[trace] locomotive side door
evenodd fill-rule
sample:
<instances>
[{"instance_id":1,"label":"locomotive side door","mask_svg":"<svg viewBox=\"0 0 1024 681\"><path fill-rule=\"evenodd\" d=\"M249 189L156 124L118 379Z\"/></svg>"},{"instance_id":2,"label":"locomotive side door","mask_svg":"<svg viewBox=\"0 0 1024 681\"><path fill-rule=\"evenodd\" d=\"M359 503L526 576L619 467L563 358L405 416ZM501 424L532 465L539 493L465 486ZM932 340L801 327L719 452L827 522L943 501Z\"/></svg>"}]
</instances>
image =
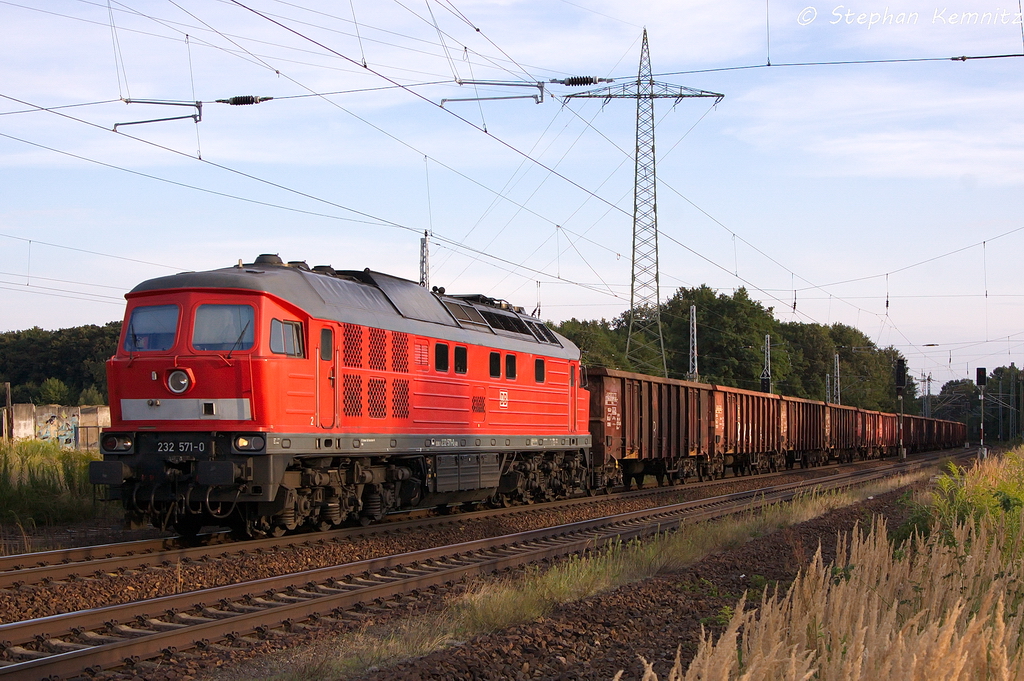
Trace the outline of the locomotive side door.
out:
<instances>
[{"instance_id":1,"label":"locomotive side door","mask_svg":"<svg viewBox=\"0 0 1024 681\"><path fill-rule=\"evenodd\" d=\"M337 422L337 355L333 328L325 327L320 330L317 354L317 381L319 426L323 428L334 428Z\"/></svg>"},{"instance_id":2,"label":"locomotive side door","mask_svg":"<svg viewBox=\"0 0 1024 681\"><path fill-rule=\"evenodd\" d=\"M568 428L571 433L577 433L578 404L577 403L578 398L577 387L577 370L575 365L570 362L569 371L569 405L568 403L569 419Z\"/></svg>"}]
</instances>

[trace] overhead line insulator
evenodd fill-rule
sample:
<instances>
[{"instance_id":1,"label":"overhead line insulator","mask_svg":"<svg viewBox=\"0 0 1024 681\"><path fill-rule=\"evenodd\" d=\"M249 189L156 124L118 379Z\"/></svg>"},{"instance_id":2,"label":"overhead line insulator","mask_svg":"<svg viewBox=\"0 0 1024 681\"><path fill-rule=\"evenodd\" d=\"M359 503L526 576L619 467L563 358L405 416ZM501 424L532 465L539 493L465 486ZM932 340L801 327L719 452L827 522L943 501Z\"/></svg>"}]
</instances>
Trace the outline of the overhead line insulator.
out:
<instances>
[{"instance_id":1,"label":"overhead line insulator","mask_svg":"<svg viewBox=\"0 0 1024 681\"><path fill-rule=\"evenodd\" d=\"M550 82L560 84L567 86L585 86L594 85L600 83L610 83L615 81L609 78L602 78L590 76L574 76L563 79L551 79Z\"/></svg>"},{"instance_id":2,"label":"overhead line insulator","mask_svg":"<svg viewBox=\"0 0 1024 681\"><path fill-rule=\"evenodd\" d=\"M236 106L253 105L274 99L273 97L265 96L256 96L248 95L246 96L236 96L225 99L219 99L215 102Z\"/></svg>"}]
</instances>

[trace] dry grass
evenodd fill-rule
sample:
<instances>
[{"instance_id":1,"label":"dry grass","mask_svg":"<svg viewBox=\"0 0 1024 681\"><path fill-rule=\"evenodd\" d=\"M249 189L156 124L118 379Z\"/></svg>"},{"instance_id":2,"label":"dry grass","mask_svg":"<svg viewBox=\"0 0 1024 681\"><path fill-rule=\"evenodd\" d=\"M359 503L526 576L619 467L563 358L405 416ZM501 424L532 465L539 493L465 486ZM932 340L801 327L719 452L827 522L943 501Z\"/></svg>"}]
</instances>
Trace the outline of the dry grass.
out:
<instances>
[{"instance_id":1,"label":"dry grass","mask_svg":"<svg viewBox=\"0 0 1024 681\"><path fill-rule=\"evenodd\" d=\"M885 480L850 490L804 495L791 502L715 522L687 524L646 541L614 545L605 550L563 560L545 570L530 568L521 577L486 581L455 601L441 615L426 615L389 627L366 628L301 652L295 651L282 672L257 674L246 670L244 678L263 678L278 681L335 680L353 677L377 667L382 667L432 652L479 635L550 615L560 604L582 599L617 586L689 565L710 554L739 546L751 538L761 536L868 498L927 478L931 473L924 472Z\"/></svg>"},{"instance_id":2,"label":"dry grass","mask_svg":"<svg viewBox=\"0 0 1024 681\"><path fill-rule=\"evenodd\" d=\"M765 591L758 608L746 611L743 599L717 643L705 636L687 670L679 662L666 674L669 681L782 679L843 681L889 679L932 681L946 679L1024 679L1024 650L1021 646L1024 593L1024 570L1021 565L1024 536L990 520L978 524L958 524L953 530L953 546L939 536L893 551L883 522L877 522L869 533L855 532L850 542L842 541L839 554L850 556L841 566L824 565L819 551L806 572L799 577L785 594ZM992 551L964 553L964 546L992 546ZM645 680L654 681L659 677L646 662Z\"/></svg>"},{"instance_id":3,"label":"dry grass","mask_svg":"<svg viewBox=\"0 0 1024 681\"><path fill-rule=\"evenodd\" d=\"M764 591L757 608L747 609L742 599L725 631L715 643L707 634L687 669L678 660L666 677L669 681L778 679L844 681L876 679L988 679L997 680L1024 679L1024 510L1018 501L1024 486L1024 457L1020 448L997 460L992 459L968 469L952 467L939 480L927 508L935 530L926 538L916 534L894 549L884 523L876 520L869 533L855 532L849 540L842 537L838 555L847 557L835 565L824 565L820 552L786 593ZM657 681L658 675L645 660L644 681Z\"/></svg>"}]
</instances>

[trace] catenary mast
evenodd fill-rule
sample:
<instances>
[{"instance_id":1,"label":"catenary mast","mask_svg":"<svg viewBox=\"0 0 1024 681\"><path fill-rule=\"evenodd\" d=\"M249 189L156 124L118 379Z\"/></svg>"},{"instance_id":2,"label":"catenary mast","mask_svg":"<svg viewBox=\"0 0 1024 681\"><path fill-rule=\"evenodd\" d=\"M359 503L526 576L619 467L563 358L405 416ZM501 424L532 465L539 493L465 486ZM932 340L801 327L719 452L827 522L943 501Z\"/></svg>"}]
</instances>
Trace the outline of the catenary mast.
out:
<instances>
[{"instance_id":1,"label":"catenary mast","mask_svg":"<svg viewBox=\"0 0 1024 681\"><path fill-rule=\"evenodd\" d=\"M635 81L570 95L566 98L636 99L635 180L633 223L631 295L626 358L639 370L667 377L667 366L660 314L656 180L654 99L671 98L678 103L682 98L699 97L714 97L717 104L725 95L653 81L647 35L644 28L638 77Z\"/></svg>"}]
</instances>

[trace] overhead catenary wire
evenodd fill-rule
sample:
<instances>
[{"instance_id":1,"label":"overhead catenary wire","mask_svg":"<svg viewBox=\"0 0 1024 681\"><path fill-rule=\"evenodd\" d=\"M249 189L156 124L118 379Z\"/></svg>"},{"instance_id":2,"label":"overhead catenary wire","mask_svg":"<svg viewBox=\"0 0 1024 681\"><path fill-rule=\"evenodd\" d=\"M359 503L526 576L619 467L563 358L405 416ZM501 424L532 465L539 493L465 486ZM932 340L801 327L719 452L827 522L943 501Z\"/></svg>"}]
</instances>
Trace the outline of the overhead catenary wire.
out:
<instances>
[{"instance_id":1,"label":"overhead catenary wire","mask_svg":"<svg viewBox=\"0 0 1024 681\"><path fill-rule=\"evenodd\" d=\"M316 41L311 39L306 36L302 36L302 34L294 30L282 25L282 27L287 29L291 31L297 35L299 35L314 43L319 45L325 49L329 50L335 54L351 61L351 59L324 46ZM841 63L853 63L851 62L800 62L802 63L782 64L785 65L803 65L807 66L814 65L836 64ZM892 60L862 60L861 64L862 63L866 63L869 61L877 62L882 61L894 61ZM236 0L234 0L236 5L237 4L241 6L244 7L246 6ZM465 121L465 119L462 119L463 120L471 125L473 125L479 129L480 129L479 126L476 126L470 122L469 121ZM259 12L256 12L247 7L246 8L246 9L250 9L250 11L254 11L254 12L263 16L263 14ZM920 61L919 59L917 60L899 60L902 61ZM957 59L963 60L968 58L966 57L962 57ZM486 133L486 128L483 129L486 135L490 133ZM561 177L562 177L559 173L555 173L555 174L560 176ZM511 145L507 145L507 143L505 143L506 145L511 147ZM985 58L983 57L976 57L977 58ZM280 22L274 22L280 24L281 26ZM517 151L519 150L515 150L519 153L523 153ZM566 178L563 177L563 179L568 179ZM975 57L971 57L971 58L975 58ZM461 117L457 117L461 119ZM271 21L273 21L272 18ZM993 55L988 55L991 56ZM549 171L550 173L550 168Z\"/></svg>"},{"instance_id":2,"label":"overhead catenary wire","mask_svg":"<svg viewBox=\"0 0 1024 681\"><path fill-rule=\"evenodd\" d=\"M365 52L362 41L358 20L357 21L354 5L354 0L349 0L350 7L353 19L353 24L355 28L357 40L359 45L362 65L365 67L367 63Z\"/></svg>"},{"instance_id":3,"label":"overhead catenary wire","mask_svg":"<svg viewBox=\"0 0 1024 681\"><path fill-rule=\"evenodd\" d=\"M84 161L131 174L206 193L258 205L321 217L397 228L419 234L420 229L388 220L297 190L203 159L196 160L258 181L359 215L368 219L360 220L284 206L201 187L118 166L0 132L0 137L23 143ZM434 238L450 245L529 272L533 275L553 276L551 274L465 245L452 239L435 234ZM579 284L570 279L561 277L552 277L566 282L607 295L616 296L598 288ZM169 148L167 149L191 158L196 158ZM133 138L145 142L150 142Z\"/></svg>"},{"instance_id":4,"label":"overhead catenary wire","mask_svg":"<svg viewBox=\"0 0 1024 681\"><path fill-rule=\"evenodd\" d=\"M986 286L986 288L987 288L987 287Z\"/></svg>"},{"instance_id":5,"label":"overhead catenary wire","mask_svg":"<svg viewBox=\"0 0 1024 681\"><path fill-rule=\"evenodd\" d=\"M111 35L116 75L118 84L119 96L123 99L125 91L130 99L131 96L126 73L124 66L124 62L116 30L111 0L107 0L107 5ZM124 92L122 91L122 77L124 84Z\"/></svg>"}]
</instances>

